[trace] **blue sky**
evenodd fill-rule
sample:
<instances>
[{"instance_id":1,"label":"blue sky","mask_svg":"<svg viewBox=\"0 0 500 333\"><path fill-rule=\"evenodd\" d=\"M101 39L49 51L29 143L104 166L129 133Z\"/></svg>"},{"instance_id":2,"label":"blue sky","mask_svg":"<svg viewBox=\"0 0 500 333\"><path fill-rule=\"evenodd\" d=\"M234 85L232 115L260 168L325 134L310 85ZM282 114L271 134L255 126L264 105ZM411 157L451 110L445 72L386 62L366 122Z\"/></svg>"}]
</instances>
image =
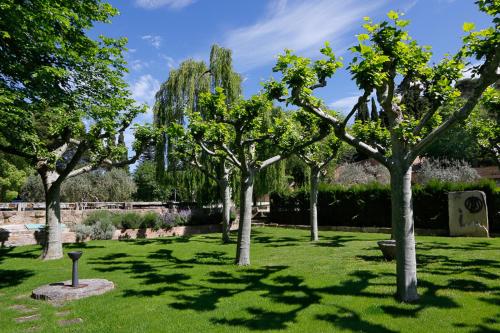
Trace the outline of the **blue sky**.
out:
<instances>
[{"instance_id":1,"label":"blue sky","mask_svg":"<svg viewBox=\"0 0 500 333\"><path fill-rule=\"evenodd\" d=\"M160 84L167 79L169 70L188 58L207 60L211 45L215 43L232 49L235 67L244 77L244 93L247 97L259 91L260 83L272 76L272 68L276 57L285 47L294 50L299 54L314 57L319 56L319 49L325 41L329 41L337 54L343 56L346 64L351 57L347 48L356 42L355 35L362 32L363 16L370 16L376 21L386 18L385 14L391 9L403 11L411 22L409 32L420 44L432 46L436 61L446 53L455 53L460 46L463 22L474 22L478 28L489 25L489 18L478 11L473 0L109 0L112 5L119 9L120 15L114 18L111 24L99 24L93 32L112 37L127 37L129 41L127 57L130 73L126 76L136 101L152 106L155 94ZM348 110L357 96L357 90L344 69L339 71L329 83L319 94L327 104L340 111ZM151 121L152 115L150 111L138 121Z\"/></svg>"}]
</instances>

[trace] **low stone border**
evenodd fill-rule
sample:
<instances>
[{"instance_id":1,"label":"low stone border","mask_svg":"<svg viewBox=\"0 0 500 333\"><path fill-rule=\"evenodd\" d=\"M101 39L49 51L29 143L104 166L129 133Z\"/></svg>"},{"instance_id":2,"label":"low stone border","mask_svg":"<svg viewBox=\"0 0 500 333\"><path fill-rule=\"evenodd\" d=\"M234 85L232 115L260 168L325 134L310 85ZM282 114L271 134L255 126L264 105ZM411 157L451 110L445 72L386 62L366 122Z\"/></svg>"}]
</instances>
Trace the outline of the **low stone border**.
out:
<instances>
[{"instance_id":1,"label":"low stone border","mask_svg":"<svg viewBox=\"0 0 500 333\"><path fill-rule=\"evenodd\" d=\"M220 224L213 225L182 226L174 227L170 229L160 229L156 230L148 228L146 229L122 229L116 230L112 238L113 240L132 239L136 239L145 238L145 239L166 237L177 236L184 236L197 234L212 233L222 232L222 228Z\"/></svg>"},{"instance_id":2,"label":"low stone border","mask_svg":"<svg viewBox=\"0 0 500 333\"><path fill-rule=\"evenodd\" d=\"M391 234L391 228L373 227L361 227L339 226L318 226L318 230L329 231L358 232ZM415 234L421 236L449 236L449 232L447 230L433 229L425 229L415 228ZM273 223L252 223L253 226L262 227L273 227L294 229L298 229L309 230L311 226L307 225L284 225Z\"/></svg>"},{"instance_id":3,"label":"low stone border","mask_svg":"<svg viewBox=\"0 0 500 333\"><path fill-rule=\"evenodd\" d=\"M220 224L211 224L209 225L179 226L167 230L165 229L154 230L149 228L145 229L122 229L116 230L112 238L114 240L137 239L145 239L178 236L185 236L197 234L214 233L222 232L222 228ZM11 247L41 244L45 238L42 231L0 231L0 246ZM63 243L76 243L76 236L75 232L67 231L62 232ZM233 224L231 230L237 230L237 224Z\"/></svg>"}]
</instances>

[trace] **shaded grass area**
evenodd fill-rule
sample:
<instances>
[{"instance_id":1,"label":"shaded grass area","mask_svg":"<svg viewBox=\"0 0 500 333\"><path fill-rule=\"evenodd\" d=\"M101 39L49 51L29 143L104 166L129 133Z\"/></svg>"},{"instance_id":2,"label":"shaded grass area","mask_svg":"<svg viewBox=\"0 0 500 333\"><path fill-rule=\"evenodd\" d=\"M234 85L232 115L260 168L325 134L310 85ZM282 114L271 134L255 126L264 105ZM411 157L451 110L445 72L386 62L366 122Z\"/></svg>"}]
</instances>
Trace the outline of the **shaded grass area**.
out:
<instances>
[{"instance_id":1,"label":"shaded grass area","mask_svg":"<svg viewBox=\"0 0 500 333\"><path fill-rule=\"evenodd\" d=\"M500 239L418 237L417 249L421 300L418 304L401 304L394 300L395 284L395 264L383 261L375 241L388 237L381 234L322 232L320 242L310 244L308 231L270 228L256 228L253 233L252 266L241 268L232 265L236 244L221 245L218 234L133 241L97 241L65 247L66 251L81 249L84 253L80 263L80 278L106 278L116 283L116 289L108 294L72 302L57 307L27 298L31 290L43 284L69 279L71 272L70 260L66 258L56 261L42 262L37 259L41 249L35 246L0 249L0 332L23 332L34 326L42 332L231 332L259 331L324 332L494 332L500 331ZM23 315L10 308L14 303L36 308L42 319L27 323L15 323L14 318ZM57 311L69 311L69 317L83 318L83 323L61 327L57 323Z\"/></svg>"}]
</instances>

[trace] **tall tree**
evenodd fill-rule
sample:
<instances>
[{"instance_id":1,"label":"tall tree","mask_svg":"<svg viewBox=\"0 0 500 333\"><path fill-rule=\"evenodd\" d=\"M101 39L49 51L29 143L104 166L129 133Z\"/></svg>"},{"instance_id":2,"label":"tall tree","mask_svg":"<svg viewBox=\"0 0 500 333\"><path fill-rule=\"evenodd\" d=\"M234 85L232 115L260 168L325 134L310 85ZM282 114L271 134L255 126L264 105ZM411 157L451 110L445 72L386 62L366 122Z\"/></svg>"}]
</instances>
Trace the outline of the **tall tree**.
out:
<instances>
[{"instance_id":1,"label":"tall tree","mask_svg":"<svg viewBox=\"0 0 500 333\"><path fill-rule=\"evenodd\" d=\"M241 94L241 76L235 72L232 66L232 57L231 50L213 44L210 54L210 62L208 67L202 62L197 62L190 60L183 62L178 69L171 72L168 79L157 94L157 101L155 109L155 116L157 124L168 126L175 124L185 125L186 115L191 112L196 112L199 108L199 95L204 92L215 91L215 87L221 87L227 91L225 103L229 104L239 99ZM176 143L180 136L167 138L159 145L158 150L163 153L156 155L160 173L165 170L165 160L169 163L181 163L183 168L187 169L195 167L202 171L208 177L216 182L219 187L223 210L223 227L222 238L223 242L229 242L229 234L231 199L231 192L230 179L231 167L224 158L209 158L190 141L189 137L182 134L182 139ZM201 115L205 118L210 115L205 114ZM167 153L166 159L163 152ZM176 147L181 144L182 148Z\"/></svg>"},{"instance_id":2,"label":"tall tree","mask_svg":"<svg viewBox=\"0 0 500 333\"><path fill-rule=\"evenodd\" d=\"M321 174L330 163L336 159L341 148L342 142L332 133L322 140L317 142L298 151L297 154L306 164L309 168L310 174L309 184L310 206L310 221L311 241L318 241L319 238L318 233L318 187ZM296 114L304 118L302 122L314 123L320 121L317 117L303 111ZM317 124L315 128L320 128Z\"/></svg>"},{"instance_id":3,"label":"tall tree","mask_svg":"<svg viewBox=\"0 0 500 333\"><path fill-rule=\"evenodd\" d=\"M190 116L189 130L192 136L207 154L224 158L240 170L240 218L236 257L236 264L241 265L250 265L250 247L253 189L256 175L261 171L283 159L298 150L324 137L326 132L319 130L319 136L306 142L302 134L310 132L303 128L299 128L290 116L279 109L273 107L271 102L263 95L255 96L248 100L242 100L228 105L222 88L217 88L214 94L206 93L200 95L200 112L193 112ZM269 146L280 147L279 153L268 155ZM202 114L209 115L204 120Z\"/></svg>"},{"instance_id":4,"label":"tall tree","mask_svg":"<svg viewBox=\"0 0 500 333\"><path fill-rule=\"evenodd\" d=\"M56 259L62 257L60 206L60 188L64 180L102 166L120 166L134 162L153 138L154 132L147 126L136 126L135 156L129 159L117 161L124 153L124 148L113 144L117 134L124 131L144 108L136 106L130 95L123 77L126 70L123 56L126 40L101 37L96 41L86 34L96 22L108 22L117 12L112 6L99 0L46 0L21 2L12 0L5 0L0 5L0 129L0 151L24 158L41 176L45 190L47 235L42 255L43 259Z\"/></svg>"},{"instance_id":5,"label":"tall tree","mask_svg":"<svg viewBox=\"0 0 500 333\"><path fill-rule=\"evenodd\" d=\"M480 0L476 2L481 10L494 17L492 27L474 32L474 25L470 23L463 24L467 35L463 38L464 45L456 55L442 60L433 66L429 65L431 53L429 48L420 46L410 37L405 29L409 22L401 19L399 14L393 11L388 14L390 22L374 23L367 17L364 26L366 33L358 35L358 44L350 49L356 54L348 68L362 95L344 120L326 112L318 98L313 96L313 90L326 86L328 80L341 65L328 45L320 51L326 58L311 63L309 59L296 56L289 51L280 57L274 70L283 73L282 81L267 83L269 94L275 98L301 107L331 124L337 136L387 167L391 174L392 224L396 240L396 249L397 296L401 301L410 302L418 299L413 214L411 192L411 165L418 155L423 153L429 145L458 123L466 119L486 90L488 99L496 92L490 87L499 79L498 69L500 60L500 21L498 17L500 10L497 0ZM475 68L476 79L471 94L461 106L444 119L440 114L441 108L457 99L461 94L454 84L461 78L467 57L473 57L483 62ZM372 94L376 95L378 104L388 120L387 127L381 127L379 122L367 122L355 132L349 131L346 125L361 104L366 102ZM368 142L362 139L367 132L373 140Z\"/></svg>"}]
</instances>

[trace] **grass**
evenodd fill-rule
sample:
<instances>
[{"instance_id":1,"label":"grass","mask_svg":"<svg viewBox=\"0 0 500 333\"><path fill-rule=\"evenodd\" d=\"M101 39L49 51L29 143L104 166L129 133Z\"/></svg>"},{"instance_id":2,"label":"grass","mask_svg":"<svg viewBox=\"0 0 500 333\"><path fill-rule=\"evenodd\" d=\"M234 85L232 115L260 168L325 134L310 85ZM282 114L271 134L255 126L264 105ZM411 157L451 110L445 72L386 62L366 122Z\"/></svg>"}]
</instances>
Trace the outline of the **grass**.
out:
<instances>
[{"instance_id":1,"label":"grass","mask_svg":"<svg viewBox=\"0 0 500 333\"><path fill-rule=\"evenodd\" d=\"M375 242L387 235L359 233L321 232L321 242L313 244L308 241L308 232L302 230L254 228L251 267L239 268L232 264L236 244L221 245L217 234L135 241L94 241L84 244L66 246L65 251L81 249L84 253L80 263L80 278L106 278L116 283L116 289L107 294L71 302L59 307L28 298L31 290L43 284L69 279L71 270L69 258L47 262L38 261L40 248L35 246L0 249L0 332L25 332L30 329L46 332L233 332L260 331L325 332L500 332L500 239L417 237L420 303L416 304L401 304L394 300L395 283L394 264L382 260ZM14 319L24 315L9 307L16 304L35 307L41 318L34 322L16 323ZM58 313L63 312L63 319L82 318L82 323L60 327Z\"/></svg>"}]
</instances>

